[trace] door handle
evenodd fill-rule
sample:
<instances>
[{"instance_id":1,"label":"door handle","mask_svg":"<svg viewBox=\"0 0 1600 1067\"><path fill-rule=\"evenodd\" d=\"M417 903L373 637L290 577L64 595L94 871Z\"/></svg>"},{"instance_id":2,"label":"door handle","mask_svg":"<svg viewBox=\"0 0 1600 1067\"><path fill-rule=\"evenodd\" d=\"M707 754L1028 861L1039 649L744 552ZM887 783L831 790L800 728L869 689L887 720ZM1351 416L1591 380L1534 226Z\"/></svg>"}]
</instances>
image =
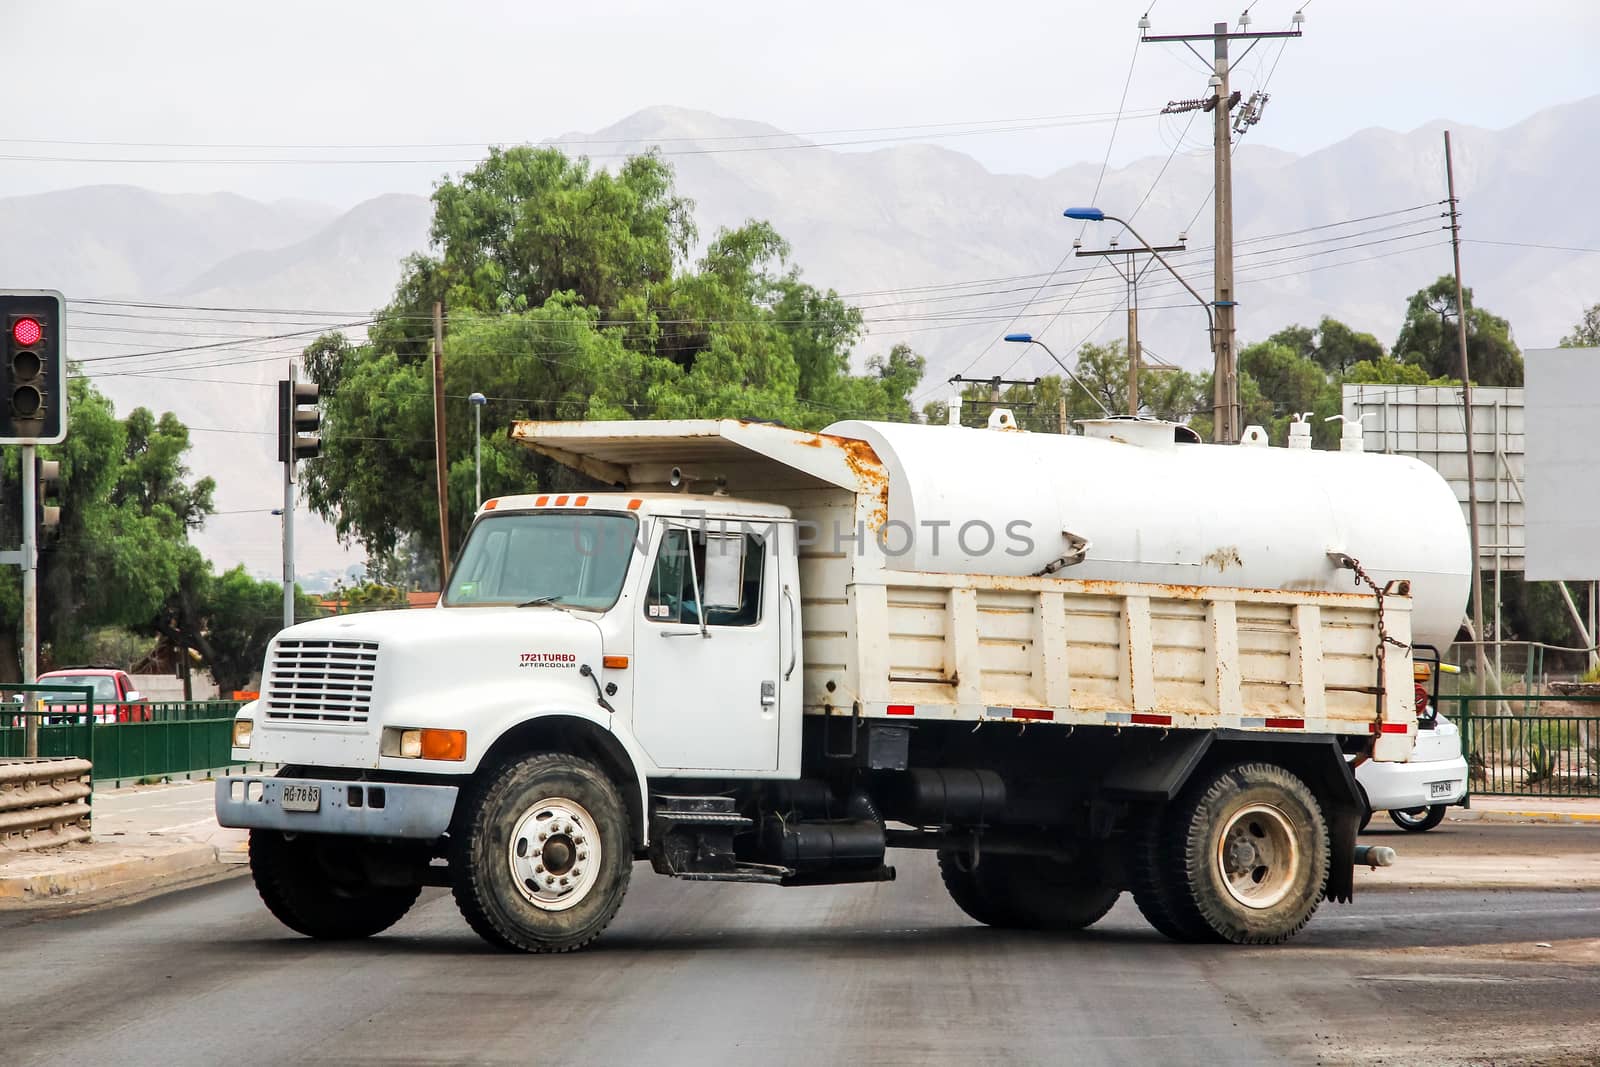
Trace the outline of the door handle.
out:
<instances>
[{"instance_id":1,"label":"door handle","mask_svg":"<svg viewBox=\"0 0 1600 1067\"><path fill-rule=\"evenodd\" d=\"M770 680L761 681L761 705L764 707L771 707L777 703L777 686L775 682Z\"/></svg>"},{"instance_id":2,"label":"door handle","mask_svg":"<svg viewBox=\"0 0 1600 1067\"><path fill-rule=\"evenodd\" d=\"M787 605L791 622L790 631L790 652L788 664L782 678L787 681L791 676L796 664L798 645L800 638L799 621L793 598L787 585L782 590L783 597Z\"/></svg>"}]
</instances>

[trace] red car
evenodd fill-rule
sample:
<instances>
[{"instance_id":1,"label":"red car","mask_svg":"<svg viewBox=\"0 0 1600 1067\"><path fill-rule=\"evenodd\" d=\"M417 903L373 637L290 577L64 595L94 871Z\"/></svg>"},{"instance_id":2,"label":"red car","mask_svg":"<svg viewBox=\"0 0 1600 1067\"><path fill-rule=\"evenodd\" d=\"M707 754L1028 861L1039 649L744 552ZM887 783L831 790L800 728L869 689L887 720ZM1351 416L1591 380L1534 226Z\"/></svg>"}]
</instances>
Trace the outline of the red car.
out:
<instances>
[{"instance_id":1,"label":"red car","mask_svg":"<svg viewBox=\"0 0 1600 1067\"><path fill-rule=\"evenodd\" d=\"M37 682L92 688L95 720L100 723L133 722L151 722L152 713L148 703L136 688L130 674L117 669L84 667L59 669L39 675ZM44 693L43 697L46 707L51 713L44 722L53 723L80 721L85 708L78 695Z\"/></svg>"}]
</instances>

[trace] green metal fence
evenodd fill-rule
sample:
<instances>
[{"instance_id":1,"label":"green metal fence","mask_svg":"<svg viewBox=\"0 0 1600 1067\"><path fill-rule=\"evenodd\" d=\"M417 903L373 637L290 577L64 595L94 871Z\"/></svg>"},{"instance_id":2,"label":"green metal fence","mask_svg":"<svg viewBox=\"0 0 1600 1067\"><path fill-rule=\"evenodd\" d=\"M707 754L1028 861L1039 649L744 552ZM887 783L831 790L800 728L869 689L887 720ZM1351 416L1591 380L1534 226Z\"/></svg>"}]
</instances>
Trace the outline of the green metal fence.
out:
<instances>
[{"instance_id":1,"label":"green metal fence","mask_svg":"<svg viewBox=\"0 0 1600 1067\"><path fill-rule=\"evenodd\" d=\"M207 701L199 702L174 702L152 705L152 722L90 722L87 715L76 716L77 722L53 724L42 722L39 728L39 755L44 756L78 756L91 760L95 781L128 781L225 768L236 765L231 757L233 714L240 705L233 701ZM25 715L48 717L60 714L49 710L28 711L0 705L0 757L18 757L24 754L24 728L10 723Z\"/></svg>"},{"instance_id":2,"label":"green metal fence","mask_svg":"<svg viewBox=\"0 0 1600 1067\"><path fill-rule=\"evenodd\" d=\"M1517 695L1453 696L1443 702L1456 710L1453 717L1462 732L1463 751L1469 764L1469 791L1476 795L1587 798L1600 797L1600 698Z\"/></svg>"}]
</instances>

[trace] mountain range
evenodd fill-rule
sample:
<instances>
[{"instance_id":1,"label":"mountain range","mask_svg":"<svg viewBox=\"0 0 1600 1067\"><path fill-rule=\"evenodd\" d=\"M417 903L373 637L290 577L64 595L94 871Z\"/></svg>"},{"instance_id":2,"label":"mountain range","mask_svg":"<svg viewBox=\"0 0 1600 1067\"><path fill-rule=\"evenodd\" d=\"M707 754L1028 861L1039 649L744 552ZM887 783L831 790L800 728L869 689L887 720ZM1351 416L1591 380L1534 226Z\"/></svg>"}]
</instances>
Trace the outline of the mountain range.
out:
<instances>
[{"instance_id":1,"label":"mountain range","mask_svg":"<svg viewBox=\"0 0 1600 1067\"><path fill-rule=\"evenodd\" d=\"M941 395L948 375L1043 374L1054 368L1038 350L995 343L1007 329L1032 330L1062 356L1098 326L1100 340L1121 336L1125 288L1110 260L1071 256L1075 237L1088 249L1103 248L1120 227L1064 221L1062 208L1089 202L1131 221L1151 243L1169 244L1186 231L1188 251L1170 257L1181 274L1209 299L1212 166L1206 122L1169 123L1171 153L1107 169L1085 162L1039 177L991 173L960 151L918 143L847 153L815 146L765 124L658 106L601 130L560 139L605 141L607 155L662 145L695 209L702 239L749 218L768 218L792 244L792 258L812 283L836 289L863 308L870 326L860 358L906 340L929 359L920 399ZM173 195L127 186L96 186L0 200L0 277L7 286L59 288L69 296L69 353L119 405L172 410L194 429L193 469L218 479L217 515L195 538L220 565L243 561L257 574L277 575L282 474L275 460L273 384L302 345L324 329L360 322L389 298L405 256L426 248L431 205L425 196L397 191L344 209L306 201L261 202L229 194ZM1441 130L1452 129L1457 186L1463 209L1463 274L1480 304L1509 319L1523 347L1552 346L1600 291L1600 225L1587 196L1590 177L1600 169L1600 96L1546 109L1502 131L1438 122L1404 133L1373 128L1303 157L1243 142L1234 157L1240 343L1329 314L1391 342L1410 294L1450 271ZM1152 353L1194 368L1206 364L1204 316L1178 284L1155 269L1140 281L1141 335ZM343 569L355 561L321 522L302 513L296 526L301 572Z\"/></svg>"}]
</instances>

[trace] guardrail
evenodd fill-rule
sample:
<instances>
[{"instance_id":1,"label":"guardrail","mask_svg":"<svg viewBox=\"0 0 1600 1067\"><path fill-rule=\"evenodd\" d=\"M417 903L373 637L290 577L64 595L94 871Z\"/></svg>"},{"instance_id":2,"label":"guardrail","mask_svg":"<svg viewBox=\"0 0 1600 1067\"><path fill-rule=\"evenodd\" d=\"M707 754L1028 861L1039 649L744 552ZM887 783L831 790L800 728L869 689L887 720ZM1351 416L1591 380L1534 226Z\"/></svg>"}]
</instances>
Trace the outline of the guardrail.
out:
<instances>
[{"instance_id":1,"label":"guardrail","mask_svg":"<svg viewBox=\"0 0 1600 1067\"><path fill-rule=\"evenodd\" d=\"M24 728L10 725L11 719L29 716L42 718L38 731L40 757L73 756L92 761L94 781L136 781L246 765L231 760L232 718L240 703L235 701L154 702L151 721L99 721L104 717L93 711L63 714L60 709L23 709L0 704L0 718L8 725L0 725L0 758L23 756ZM50 723L50 718L69 718L73 721Z\"/></svg>"},{"instance_id":2,"label":"guardrail","mask_svg":"<svg viewBox=\"0 0 1600 1067\"><path fill-rule=\"evenodd\" d=\"M39 758L0 763L0 849L30 850L89 840L91 833L91 765L87 760L76 758Z\"/></svg>"},{"instance_id":3,"label":"guardrail","mask_svg":"<svg viewBox=\"0 0 1600 1067\"><path fill-rule=\"evenodd\" d=\"M1469 765L1469 792L1477 795L1600 798L1600 698L1517 695L1454 696L1443 701L1462 732L1462 747ZM1489 709L1511 711L1511 714L1494 714Z\"/></svg>"}]
</instances>

